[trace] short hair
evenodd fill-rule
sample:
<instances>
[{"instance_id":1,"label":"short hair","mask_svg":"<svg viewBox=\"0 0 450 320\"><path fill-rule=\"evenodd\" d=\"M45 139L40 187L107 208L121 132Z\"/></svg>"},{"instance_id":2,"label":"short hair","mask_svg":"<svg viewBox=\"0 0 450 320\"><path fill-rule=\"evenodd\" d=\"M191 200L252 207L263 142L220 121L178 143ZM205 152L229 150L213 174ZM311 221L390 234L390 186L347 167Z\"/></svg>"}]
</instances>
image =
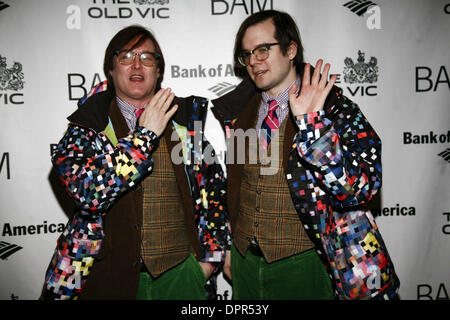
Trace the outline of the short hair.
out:
<instances>
[{"instance_id":1,"label":"short hair","mask_svg":"<svg viewBox=\"0 0 450 320\"><path fill-rule=\"evenodd\" d=\"M103 70L108 82L108 89L115 91L113 79L110 74L114 67L114 58L116 51L122 49L133 40L137 40L131 49L133 49L139 46L148 39L151 40L155 48L155 51L161 56L158 60L158 65L160 77L157 81L155 90L157 91L161 88L161 84L163 80L165 65L164 58L159 44L154 35L147 29L138 25L131 25L119 31L110 41L105 51Z\"/></svg>"},{"instance_id":2,"label":"short hair","mask_svg":"<svg viewBox=\"0 0 450 320\"><path fill-rule=\"evenodd\" d=\"M302 74L303 70L302 65L304 61L303 52L303 48L298 28L292 17L287 13L274 10L267 10L265 11L261 11L249 16L244 20L239 29L236 36L234 48L234 61L235 69L238 74L245 75L246 73L245 67L241 66L238 60L239 55L242 51L242 40L247 29L252 26L265 21L271 19L275 27L275 39L280 43L280 47L283 54L286 55L288 47L292 41L297 44L297 54L294 60L294 65L298 74Z\"/></svg>"}]
</instances>

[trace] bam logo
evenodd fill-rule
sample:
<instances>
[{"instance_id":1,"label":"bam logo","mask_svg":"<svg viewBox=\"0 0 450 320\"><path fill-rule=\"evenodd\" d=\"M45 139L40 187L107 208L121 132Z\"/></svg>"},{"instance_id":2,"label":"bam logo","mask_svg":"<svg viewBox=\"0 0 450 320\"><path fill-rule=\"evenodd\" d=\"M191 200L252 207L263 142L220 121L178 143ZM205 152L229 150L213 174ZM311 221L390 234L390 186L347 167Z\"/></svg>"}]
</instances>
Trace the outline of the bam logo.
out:
<instances>
[{"instance_id":1,"label":"bam logo","mask_svg":"<svg viewBox=\"0 0 450 320\"><path fill-rule=\"evenodd\" d=\"M8 68L7 63L6 57L3 57L0 53L0 91L5 91L9 90L16 91L22 90L24 87L24 75L22 71L22 64L18 62L14 62L12 67ZM0 93L0 103L2 100L5 105L10 104L22 104L24 103L22 99L19 99L24 95L20 93L8 94L4 93Z\"/></svg>"},{"instance_id":2,"label":"bam logo","mask_svg":"<svg viewBox=\"0 0 450 320\"><path fill-rule=\"evenodd\" d=\"M17 245L13 244L12 244L2 241L0 241L0 259L5 260L7 260L7 258L16 252L22 249L23 248Z\"/></svg>"},{"instance_id":3,"label":"bam logo","mask_svg":"<svg viewBox=\"0 0 450 320\"><path fill-rule=\"evenodd\" d=\"M233 0L211 0L211 15L221 15L228 14L233 15L236 9L242 9L248 15L257 12L265 10L272 10L274 7L273 0L243 0L239 1Z\"/></svg>"}]
</instances>

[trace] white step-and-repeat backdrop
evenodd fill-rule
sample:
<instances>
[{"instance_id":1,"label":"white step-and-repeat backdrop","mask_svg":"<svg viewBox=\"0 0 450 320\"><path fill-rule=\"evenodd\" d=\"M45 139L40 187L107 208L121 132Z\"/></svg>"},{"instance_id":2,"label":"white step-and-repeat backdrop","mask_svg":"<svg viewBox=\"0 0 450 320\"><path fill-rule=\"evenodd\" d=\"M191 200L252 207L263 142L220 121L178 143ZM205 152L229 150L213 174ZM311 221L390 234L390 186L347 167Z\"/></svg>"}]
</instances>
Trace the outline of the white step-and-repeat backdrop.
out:
<instances>
[{"instance_id":1,"label":"white step-and-repeat backdrop","mask_svg":"<svg viewBox=\"0 0 450 320\"><path fill-rule=\"evenodd\" d=\"M40 0L2 0L0 6L0 299L36 299L40 293L46 268L72 205L52 172L49 151L59 141L67 125L66 117L76 109L76 102L96 83L105 79L102 70L104 50L114 34L127 25L140 24L152 30L161 44L167 63L163 86L171 87L179 97L194 94L214 99L232 90L240 80L233 74L232 55L235 34L241 22L251 13L267 8L288 11L298 23L305 49L306 60L315 63L319 57L332 64L331 72L339 75L338 83L347 95L359 104L383 141L383 187L373 206L376 219L389 250L401 282L400 294L402 299L450 299L450 72L450 0L315 0ZM219 152L224 149L223 136L215 119L210 116L207 122L207 136ZM232 292L228 283L219 277L219 299L230 299ZM345 76L352 72L360 73L358 79Z\"/></svg>"}]
</instances>

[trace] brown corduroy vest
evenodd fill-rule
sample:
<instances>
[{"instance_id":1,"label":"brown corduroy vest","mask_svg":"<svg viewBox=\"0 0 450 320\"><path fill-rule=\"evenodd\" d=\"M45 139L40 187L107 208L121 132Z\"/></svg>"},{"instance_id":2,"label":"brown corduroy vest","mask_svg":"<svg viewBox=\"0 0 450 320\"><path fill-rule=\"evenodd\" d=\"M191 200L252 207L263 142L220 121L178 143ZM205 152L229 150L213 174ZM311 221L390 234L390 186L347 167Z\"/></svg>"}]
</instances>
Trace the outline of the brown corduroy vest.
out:
<instances>
[{"instance_id":1,"label":"brown corduroy vest","mask_svg":"<svg viewBox=\"0 0 450 320\"><path fill-rule=\"evenodd\" d=\"M263 165L258 157L257 163L251 163L248 150L257 150L256 141L250 141L246 153L246 161L242 173L242 178L240 192L240 204L238 220L235 224L234 235L234 243L237 249L244 255L252 239L256 239L264 255L266 261L270 263L299 253L314 247L306 233L293 204L287 182L284 168L282 147L285 137L286 126L290 119L285 119L277 132L278 138L274 137L268 148L268 156L272 163ZM277 149L275 153L271 151Z\"/></svg>"}]
</instances>

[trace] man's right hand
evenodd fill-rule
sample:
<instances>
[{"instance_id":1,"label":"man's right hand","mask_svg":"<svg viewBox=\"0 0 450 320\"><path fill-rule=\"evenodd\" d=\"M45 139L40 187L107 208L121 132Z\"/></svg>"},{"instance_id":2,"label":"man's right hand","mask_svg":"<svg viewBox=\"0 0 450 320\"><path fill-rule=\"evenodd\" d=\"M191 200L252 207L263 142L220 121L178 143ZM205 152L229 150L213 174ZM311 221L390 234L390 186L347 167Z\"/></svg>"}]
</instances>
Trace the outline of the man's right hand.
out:
<instances>
[{"instance_id":1,"label":"man's right hand","mask_svg":"<svg viewBox=\"0 0 450 320\"><path fill-rule=\"evenodd\" d=\"M169 120L174 114L178 110L178 105L174 105L170 110L168 110L174 98L174 94L169 87L166 89L161 89L154 95L142 114L139 119L139 126L143 126L152 131L158 136L161 136L165 129Z\"/></svg>"}]
</instances>

